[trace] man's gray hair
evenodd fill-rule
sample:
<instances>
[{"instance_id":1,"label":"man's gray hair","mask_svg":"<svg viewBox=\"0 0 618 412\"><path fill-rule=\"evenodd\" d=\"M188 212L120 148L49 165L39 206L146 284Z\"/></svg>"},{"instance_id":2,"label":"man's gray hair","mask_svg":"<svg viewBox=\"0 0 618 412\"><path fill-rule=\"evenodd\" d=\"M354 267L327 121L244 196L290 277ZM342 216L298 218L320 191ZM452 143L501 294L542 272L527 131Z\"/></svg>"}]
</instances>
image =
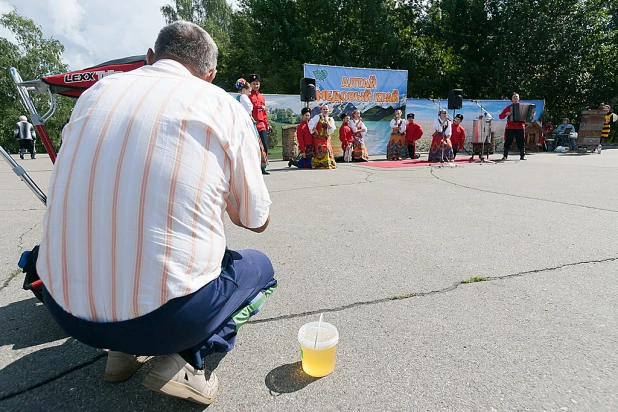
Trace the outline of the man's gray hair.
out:
<instances>
[{"instance_id":1,"label":"man's gray hair","mask_svg":"<svg viewBox=\"0 0 618 412\"><path fill-rule=\"evenodd\" d=\"M166 26L160 31L155 44L155 60L166 58L170 58L176 60L189 68L198 76L202 76L211 71L216 69L217 62L218 48L210 35L203 29L199 26L193 23L185 21L176 21Z\"/></svg>"}]
</instances>

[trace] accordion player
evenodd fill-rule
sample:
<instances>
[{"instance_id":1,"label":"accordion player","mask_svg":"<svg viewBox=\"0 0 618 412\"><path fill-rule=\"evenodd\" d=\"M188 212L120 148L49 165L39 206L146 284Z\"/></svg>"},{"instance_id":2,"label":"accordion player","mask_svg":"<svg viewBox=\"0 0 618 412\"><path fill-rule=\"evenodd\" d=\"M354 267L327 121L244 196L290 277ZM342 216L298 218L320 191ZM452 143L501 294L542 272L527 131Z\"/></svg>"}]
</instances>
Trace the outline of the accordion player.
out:
<instances>
[{"instance_id":1,"label":"accordion player","mask_svg":"<svg viewBox=\"0 0 618 412\"><path fill-rule=\"evenodd\" d=\"M520 103L513 103L511 106L511 111L510 120L513 122L531 122L535 116L536 110L536 104Z\"/></svg>"}]
</instances>

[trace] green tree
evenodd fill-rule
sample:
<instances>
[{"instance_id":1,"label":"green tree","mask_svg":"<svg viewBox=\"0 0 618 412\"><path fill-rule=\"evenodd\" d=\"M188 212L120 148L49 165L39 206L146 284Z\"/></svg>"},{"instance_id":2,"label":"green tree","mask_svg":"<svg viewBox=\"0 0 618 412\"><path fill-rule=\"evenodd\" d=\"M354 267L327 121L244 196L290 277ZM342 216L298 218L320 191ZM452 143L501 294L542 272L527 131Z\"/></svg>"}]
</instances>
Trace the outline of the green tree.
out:
<instances>
[{"instance_id":1,"label":"green tree","mask_svg":"<svg viewBox=\"0 0 618 412\"><path fill-rule=\"evenodd\" d=\"M47 75L61 73L67 71L67 66L63 63L61 57L65 47L57 40L52 38L47 39L43 35L42 29L31 20L20 15L14 10L0 16L0 24L12 32L16 39L16 45L5 38L0 38L0 144L7 149L13 151L17 150L17 143L13 133L14 127L20 115L28 115L18 95L17 90L9 73L9 67L15 67L24 80L38 79ZM58 107L54 116L45 125L56 148L60 140L60 128L69 116L74 104L74 100L58 96ZM40 114L47 110L48 97L31 93L32 98ZM37 138L37 151L42 152L45 148Z\"/></svg>"},{"instance_id":2,"label":"green tree","mask_svg":"<svg viewBox=\"0 0 618 412\"><path fill-rule=\"evenodd\" d=\"M235 13L234 20L240 21L232 23L231 42L240 49L231 57L229 67L235 67L240 74L259 72L264 80L264 90L270 93L282 93L297 94L299 90L299 81L303 76L303 63L316 63L360 67L402 68L401 45L396 31L392 30L396 18L393 11L400 2L392 0L311 0L241 0L239 11Z\"/></svg>"},{"instance_id":3,"label":"green tree","mask_svg":"<svg viewBox=\"0 0 618 412\"><path fill-rule=\"evenodd\" d=\"M465 95L482 98L508 98L514 91L518 91L524 99L546 99L546 109L543 117L556 121L565 116L577 120L582 109L588 105L606 101L617 95L615 62L616 55L616 30L612 26L612 17L607 1L594 0L442 0L438 3L438 10L429 14L428 25L431 31L429 36L437 40L443 39L444 45L455 57L455 64L452 70L456 76L451 85L463 87Z\"/></svg>"},{"instance_id":4,"label":"green tree","mask_svg":"<svg viewBox=\"0 0 618 412\"><path fill-rule=\"evenodd\" d=\"M160 8L167 24L179 20L189 21L198 25L207 31L218 46L219 53L217 66L218 74L214 81L214 83L222 87L230 87L234 84L227 85L229 78L225 76L228 65L228 55L230 51L230 32L232 24L232 18L233 12L226 0L173 0L173 5L168 4Z\"/></svg>"}]
</instances>

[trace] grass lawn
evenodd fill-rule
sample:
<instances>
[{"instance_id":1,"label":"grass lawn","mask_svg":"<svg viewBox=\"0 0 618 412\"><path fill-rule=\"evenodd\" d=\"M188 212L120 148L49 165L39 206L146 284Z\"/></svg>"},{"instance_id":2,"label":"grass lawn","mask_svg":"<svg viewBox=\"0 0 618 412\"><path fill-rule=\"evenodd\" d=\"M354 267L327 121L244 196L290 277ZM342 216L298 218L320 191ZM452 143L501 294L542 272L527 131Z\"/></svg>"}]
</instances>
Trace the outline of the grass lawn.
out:
<instances>
[{"instance_id":1,"label":"grass lawn","mask_svg":"<svg viewBox=\"0 0 618 412\"><path fill-rule=\"evenodd\" d=\"M283 149L281 145L278 145L272 148L269 148L269 152L268 155L269 159L276 160L281 160L282 158L282 153Z\"/></svg>"}]
</instances>

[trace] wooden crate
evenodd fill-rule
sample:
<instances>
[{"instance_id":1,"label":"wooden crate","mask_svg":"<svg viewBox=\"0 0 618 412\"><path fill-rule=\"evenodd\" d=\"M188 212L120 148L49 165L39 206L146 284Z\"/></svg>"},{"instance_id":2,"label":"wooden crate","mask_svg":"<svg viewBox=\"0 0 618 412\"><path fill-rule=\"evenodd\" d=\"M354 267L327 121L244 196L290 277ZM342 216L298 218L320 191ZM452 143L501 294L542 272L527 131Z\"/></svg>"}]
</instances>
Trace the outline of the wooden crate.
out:
<instances>
[{"instance_id":1,"label":"wooden crate","mask_svg":"<svg viewBox=\"0 0 618 412\"><path fill-rule=\"evenodd\" d=\"M290 125L288 126L282 126L282 154L283 160L287 160L296 159L299 153L299 147L296 135L296 131L297 125Z\"/></svg>"},{"instance_id":2,"label":"wooden crate","mask_svg":"<svg viewBox=\"0 0 618 412\"><path fill-rule=\"evenodd\" d=\"M582 112L577 141L577 145L581 147L587 147L596 146L600 143L603 126L605 122L605 116L607 112L606 110L584 110Z\"/></svg>"}]
</instances>

